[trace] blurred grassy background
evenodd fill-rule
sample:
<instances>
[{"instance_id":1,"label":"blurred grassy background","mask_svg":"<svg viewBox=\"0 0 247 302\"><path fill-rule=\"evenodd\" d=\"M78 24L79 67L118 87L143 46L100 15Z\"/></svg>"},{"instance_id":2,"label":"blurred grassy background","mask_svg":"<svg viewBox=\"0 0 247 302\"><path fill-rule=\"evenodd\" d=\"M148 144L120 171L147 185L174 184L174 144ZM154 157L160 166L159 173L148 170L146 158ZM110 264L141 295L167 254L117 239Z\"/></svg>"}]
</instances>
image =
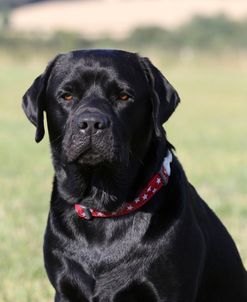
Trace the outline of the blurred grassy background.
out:
<instances>
[{"instance_id":1,"label":"blurred grassy background","mask_svg":"<svg viewBox=\"0 0 247 302\"><path fill-rule=\"evenodd\" d=\"M123 41L108 38L93 40L83 38L74 33L58 33L54 36L44 39L4 30L0 34L0 83L1 99L0 122L0 236L1 243L0 254L0 301L7 302L50 302L53 298L53 290L47 279L44 268L42 251L43 237L48 212L53 173L47 136L38 146L34 141L35 128L27 121L21 108L21 97L37 75L43 71L49 59L58 52L75 48L92 47L117 47L135 51L149 57L162 71L179 92L182 101L177 110L165 126L167 130L169 140L176 146L177 152L189 179L195 186L200 194L215 211L227 227L236 242L245 265L247 265L247 207L246 203L247 191L247 142L246 137L247 133L246 120L247 104L246 100L247 92L247 38L240 35L237 43L233 32L239 32L239 24L233 23L231 28L221 24L230 21L221 16L219 23L209 18L197 19L176 31L170 32L155 28L139 29ZM204 23L217 24L209 27ZM246 21L240 24L246 27ZM204 25L198 25L202 21Z\"/></svg>"},{"instance_id":2,"label":"blurred grassy background","mask_svg":"<svg viewBox=\"0 0 247 302\"><path fill-rule=\"evenodd\" d=\"M200 194L217 213L223 221L236 241L245 264L247 264L247 208L246 204L247 188L246 127L247 63L246 58L218 58L199 56L189 60L184 60L164 53L162 57L152 54L148 54L174 85L180 93L182 101L175 114L167 124L168 136L171 142L176 146L178 155L190 180L197 188ZM17 301L51 301L53 292L47 280L43 266L42 249L43 234L48 211L53 172L51 166L47 135L43 142L37 145L34 141L34 128L26 119L21 109L21 97L36 75L42 72L45 66L45 60L26 62L7 63L1 59L0 64L1 72L0 77L1 99L0 124L0 181L1 185L0 232L1 247L0 252L0 280L0 301L8 302Z\"/></svg>"}]
</instances>

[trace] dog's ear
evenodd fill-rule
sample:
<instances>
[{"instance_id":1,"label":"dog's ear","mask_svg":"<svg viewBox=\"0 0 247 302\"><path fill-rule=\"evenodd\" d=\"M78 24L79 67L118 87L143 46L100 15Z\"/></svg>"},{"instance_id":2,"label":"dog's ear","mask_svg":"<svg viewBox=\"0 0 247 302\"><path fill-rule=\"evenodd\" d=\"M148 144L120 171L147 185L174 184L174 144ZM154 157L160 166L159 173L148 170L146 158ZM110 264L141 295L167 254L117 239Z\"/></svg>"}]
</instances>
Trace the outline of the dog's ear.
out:
<instances>
[{"instance_id":1,"label":"dog's ear","mask_svg":"<svg viewBox=\"0 0 247 302\"><path fill-rule=\"evenodd\" d=\"M175 110L177 106L180 101L179 95L173 87L157 68L152 64L148 58L140 58L140 63L145 74L150 90L150 95L152 103L153 111L152 110L154 125L154 129L157 136L161 138L163 130L162 124L164 124Z\"/></svg>"},{"instance_id":2,"label":"dog's ear","mask_svg":"<svg viewBox=\"0 0 247 302\"><path fill-rule=\"evenodd\" d=\"M54 65L57 60L58 56L52 60L48 65L45 71L38 77L34 81L30 88L26 92L24 96L23 95L22 107L26 115L30 122L36 126L36 133L35 138L36 142L40 142L43 138L45 133L44 124L45 96L46 98L46 88L52 69Z\"/></svg>"}]
</instances>

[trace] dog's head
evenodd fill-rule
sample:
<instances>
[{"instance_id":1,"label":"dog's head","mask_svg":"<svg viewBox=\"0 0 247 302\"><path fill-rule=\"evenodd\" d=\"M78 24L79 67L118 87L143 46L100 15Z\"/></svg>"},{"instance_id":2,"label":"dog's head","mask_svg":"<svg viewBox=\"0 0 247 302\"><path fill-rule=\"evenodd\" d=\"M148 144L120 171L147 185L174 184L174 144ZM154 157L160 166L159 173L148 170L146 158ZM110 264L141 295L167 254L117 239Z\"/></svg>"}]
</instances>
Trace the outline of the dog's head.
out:
<instances>
[{"instance_id":1,"label":"dog's head","mask_svg":"<svg viewBox=\"0 0 247 302\"><path fill-rule=\"evenodd\" d=\"M49 64L44 73L37 78L23 97L23 108L28 118L36 127L36 141L39 142L44 137L44 112L46 110L49 134L53 153L68 162L91 166L104 163L127 162L131 153L140 158L150 140L154 136L158 139L164 135L162 124L167 121L179 102L178 94L157 68L146 58L142 58L136 54L115 50L87 50L72 52L58 56Z\"/></svg>"}]
</instances>

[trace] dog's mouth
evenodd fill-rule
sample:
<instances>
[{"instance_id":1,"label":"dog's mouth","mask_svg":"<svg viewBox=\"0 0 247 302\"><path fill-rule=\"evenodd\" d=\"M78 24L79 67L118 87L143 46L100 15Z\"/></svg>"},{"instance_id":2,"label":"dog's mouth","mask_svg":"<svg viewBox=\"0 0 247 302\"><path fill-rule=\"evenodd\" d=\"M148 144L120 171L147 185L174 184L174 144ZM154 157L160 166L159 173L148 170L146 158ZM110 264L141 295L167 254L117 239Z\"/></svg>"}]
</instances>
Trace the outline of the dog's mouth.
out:
<instances>
[{"instance_id":1,"label":"dog's mouth","mask_svg":"<svg viewBox=\"0 0 247 302\"><path fill-rule=\"evenodd\" d=\"M87 165L94 166L101 163L106 162L112 162L117 160L117 154L113 139L111 136L101 137L94 138L89 136L85 137L81 137L80 135L70 135L72 136L66 137L63 143L63 149L67 159L68 163L76 163L82 165Z\"/></svg>"},{"instance_id":2,"label":"dog's mouth","mask_svg":"<svg viewBox=\"0 0 247 302\"><path fill-rule=\"evenodd\" d=\"M81 148L77 146L76 147L72 146L71 147L68 151L67 149L66 152L67 158L69 163L77 163L81 164L94 165L100 162L105 160L105 159L101 152L95 148L94 147L92 144L90 144L86 146L81 146Z\"/></svg>"},{"instance_id":3,"label":"dog's mouth","mask_svg":"<svg viewBox=\"0 0 247 302\"><path fill-rule=\"evenodd\" d=\"M83 164L88 165L95 165L105 161L106 160L99 151L95 150L91 144L90 146L89 146L79 154L77 158L75 158L74 162L76 162L83 165Z\"/></svg>"}]
</instances>

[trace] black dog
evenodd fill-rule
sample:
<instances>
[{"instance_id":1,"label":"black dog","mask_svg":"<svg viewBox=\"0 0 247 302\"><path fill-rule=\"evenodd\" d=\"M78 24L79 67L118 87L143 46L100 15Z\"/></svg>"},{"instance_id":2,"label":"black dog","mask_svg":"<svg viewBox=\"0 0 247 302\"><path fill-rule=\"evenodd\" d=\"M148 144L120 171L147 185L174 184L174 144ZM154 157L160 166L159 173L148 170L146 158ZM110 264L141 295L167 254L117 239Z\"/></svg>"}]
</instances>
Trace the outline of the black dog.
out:
<instances>
[{"instance_id":1,"label":"black dog","mask_svg":"<svg viewBox=\"0 0 247 302\"><path fill-rule=\"evenodd\" d=\"M43 112L46 111L55 176L44 246L45 265L50 280L56 291L55 301L72 302L92 301L105 302L109 301L144 302L154 301L175 302L247 302L247 284L246 273L234 243L224 227L200 197L188 181L180 164L173 153L173 147L167 140L162 125L170 116L179 102L178 94L170 84L150 61L135 54L116 50L88 50L73 52L57 56L48 66L45 72L37 78L24 96L23 107L28 118L36 127L36 142L41 141L44 135Z\"/></svg>"}]
</instances>

